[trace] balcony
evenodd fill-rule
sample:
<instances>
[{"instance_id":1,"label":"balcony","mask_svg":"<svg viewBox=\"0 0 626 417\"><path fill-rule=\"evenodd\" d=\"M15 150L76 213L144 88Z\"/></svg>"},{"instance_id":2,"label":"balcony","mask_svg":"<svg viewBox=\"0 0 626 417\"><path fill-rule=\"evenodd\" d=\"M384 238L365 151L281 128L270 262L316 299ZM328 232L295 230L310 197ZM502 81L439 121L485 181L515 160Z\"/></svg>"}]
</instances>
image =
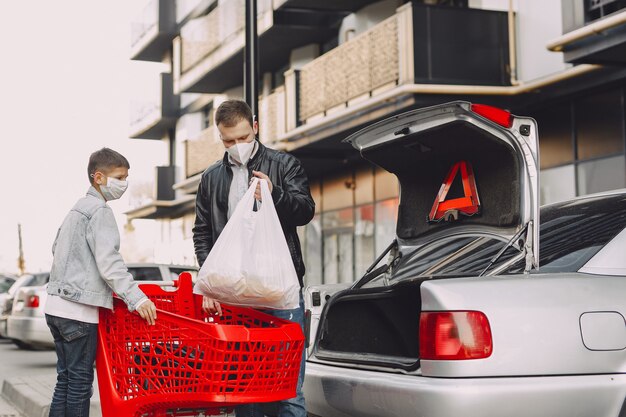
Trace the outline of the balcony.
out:
<instances>
[{"instance_id":1,"label":"balcony","mask_svg":"<svg viewBox=\"0 0 626 417\"><path fill-rule=\"evenodd\" d=\"M563 25L564 29L564 35L548 43L548 49L557 52L563 52L564 60L569 63L578 64L584 63L593 64L622 65L626 64L626 0L562 0L562 7L564 11Z\"/></svg>"},{"instance_id":2,"label":"balcony","mask_svg":"<svg viewBox=\"0 0 626 417\"><path fill-rule=\"evenodd\" d=\"M400 85L417 83L425 84L501 86L510 84L506 63L501 57L508 55L507 17L505 13L482 10L427 6L415 3L401 7L397 14L380 23L368 31L341 45L304 66L299 73L298 82L299 99L297 119L299 124L305 124L382 94Z\"/></svg>"},{"instance_id":3,"label":"balcony","mask_svg":"<svg viewBox=\"0 0 626 417\"><path fill-rule=\"evenodd\" d=\"M177 73L176 91L183 92L218 93L243 84L243 51L245 43L245 0L229 0L220 2L218 6L205 16L188 21L181 29L181 36L174 41L175 61L181 61ZM271 0L258 0L257 30L259 38L260 62L260 72L277 71L288 62L292 50L300 46L315 43L323 43L335 36L342 17L346 14L321 10L312 11L301 9L273 8Z\"/></svg>"},{"instance_id":4,"label":"balcony","mask_svg":"<svg viewBox=\"0 0 626 417\"><path fill-rule=\"evenodd\" d=\"M277 9L297 9L322 10L351 13L380 0L274 0L274 7Z\"/></svg>"},{"instance_id":5,"label":"balcony","mask_svg":"<svg viewBox=\"0 0 626 417\"><path fill-rule=\"evenodd\" d=\"M287 129L286 116L286 100L284 87L279 87L272 93L259 99L259 138L261 142L270 147L276 142L278 138L285 134Z\"/></svg>"},{"instance_id":6,"label":"balcony","mask_svg":"<svg viewBox=\"0 0 626 417\"><path fill-rule=\"evenodd\" d=\"M159 94L160 100L151 102L137 102L131 103L131 115L129 136L132 138L151 139L161 139L168 134L168 131L175 126L179 111L179 96L172 93L172 75L169 73L161 73L159 81Z\"/></svg>"},{"instance_id":7,"label":"balcony","mask_svg":"<svg viewBox=\"0 0 626 417\"><path fill-rule=\"evenodd\" d=\"M136 207L126 212L127 220L140 219L150 219L173 218L181 216L193 208L194 201L193 196L184 196L178 199L175 198L175 192L173 188L175 181L178 167L174 166L156 166L154 189L151 196L143 201L139 201Z\"/></svg>"},{"instance_id":8,"label":"balcony","mask_svg":"<svg viewBox=\"0 0 626 417\"><path fill-rule=\"evenodd\" d=\"M224 154L224 147L217 135L215 127L209 127L201 132L196 138L185 141L185 177L189 179L201 173L211 165L222 158Z\"/></svg>"},{"instance_id":9,"label":"balcony","mask_svg":"<svg viewBox=\"0 0 626 417\"><path fill-rule=\"evenodd\" d=\"M152 0L147 5L137 20L131 24L131 59L135 60L161 62L165 53L170 50L171 43L176 34L175 2L171 0Z\"/></svg>"}]
</instances>

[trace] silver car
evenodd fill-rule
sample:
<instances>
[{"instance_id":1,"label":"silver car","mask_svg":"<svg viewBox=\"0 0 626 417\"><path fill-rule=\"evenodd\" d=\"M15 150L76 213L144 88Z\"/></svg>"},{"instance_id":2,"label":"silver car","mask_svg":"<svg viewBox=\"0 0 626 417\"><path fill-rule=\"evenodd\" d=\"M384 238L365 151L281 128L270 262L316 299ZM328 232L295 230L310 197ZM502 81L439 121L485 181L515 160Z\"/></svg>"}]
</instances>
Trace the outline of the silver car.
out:
<instances>
[{"instance_id":1,"label":"silver car","mask_svg":"<svg viewBox=\"0 0 626 417\"><path fill-rule=\"evenodd\" d=\"M43 285L49 281L49 273L44 272L42 273L35 273L33 274L29 273L21 275L12 285L6 293L0 294L0 337L7 338L7 322L12 310L14 298L16 295L19 289L25 286L38 286Z\"/></svg>"},{"instance_id":2,"label":"silver car","mask_svg":"<svg viewBox=\"0 0 626 417\"><path fill-rule=\"evenodd\" d=\"M7 320L7 336L12 339L17 346L23 349L31 349L39 347L54 347L54 341L45 319L45 305L47 297L46 286L23 287L18 290L13 302L12 311ZM189 271L194 279L197 273L197 267L191 266L144 263L126 264L135 281L162 283L168 283L177 278L180 273Z\"/></svg>"},{"instance_id":3,"label":"silver car","mask_svg":"<svg viewBox=\"0 0 626 417\"><path fill-rule=\"evenodd\" d=\"M13 285L16 280L16 278L12 276L3 274L0 274L0 294L4 294L7 293L11 286Z\"/></svg>"},{"instance_id":4,"label":"silver car","mask_svg":"<svg viewBox=\"0 0 626 417\"><path fill-rule=\"evenodd\" d=\"M46 322L44 311L47 298L47 284L40 286L35 286L23 287L18 290L13 302L12 311L7 320L7 335L20 349L33 349L39 347L54 347L54 342Z\"/></svg>"},{"instance_id":5,"label":"silver car","mask_svg":"<svg viewBox=\"0 0 626 417\"><path fill-rule=\"evenodd\" d=\"M459 101L407 113L368 127L348 138L364 157L398 176L401 188L396 237L382 260L355 284L342 288L321 286L308 288L306 298L312 338L304 387L308 410L314 416L425 416L432 417L473 416L616 417L626 415L626 190L584 197L538 209L538 166L537 127L534 120L510 115L500 110Z\"/></svg>"}]
</instances>

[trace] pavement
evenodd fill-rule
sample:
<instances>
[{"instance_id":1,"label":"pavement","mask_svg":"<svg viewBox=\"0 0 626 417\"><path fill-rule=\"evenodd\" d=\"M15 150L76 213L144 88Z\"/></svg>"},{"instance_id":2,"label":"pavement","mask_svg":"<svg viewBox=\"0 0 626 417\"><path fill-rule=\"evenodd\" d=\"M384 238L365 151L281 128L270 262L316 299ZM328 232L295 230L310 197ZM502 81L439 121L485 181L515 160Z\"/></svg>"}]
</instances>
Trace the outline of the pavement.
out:
<instances>
[{"instance_id":1,"label":"pavement","mask_svg":"<svg viewBox=\"0 0 626 417\"><path fill-rule=\"evenodd\" d=\"M5 417L2 406L3 400L7 405L9 410L12 408L14 417L47 417L54 387L56 382L56 373L45 373L35 376L14 377L5 380L2 386L2 398L0 398L0 417ZM90 413L90 417L102 417L99 398L97 390L97 381L94 381L94 395L91 400ZM8 416L12 415L8 412Z\"/></svg>"},{"instance_id":2,"label":"pavement","mask_svg":"<svg viewBox=\"0 0 626 417\"><path fill-rule=\"evenodd\" d=\"M14 377L6 379L3 383L0 399L0 417L47 417L52 396L56 380L56 372L51 373L45 373L35 376L30 376ZM94 383L94 393L91 399L90 410L90 417L102 417L96 376ZM224 417L233 416L234 413L221 415Z\"/></svg>"}]
</instances>

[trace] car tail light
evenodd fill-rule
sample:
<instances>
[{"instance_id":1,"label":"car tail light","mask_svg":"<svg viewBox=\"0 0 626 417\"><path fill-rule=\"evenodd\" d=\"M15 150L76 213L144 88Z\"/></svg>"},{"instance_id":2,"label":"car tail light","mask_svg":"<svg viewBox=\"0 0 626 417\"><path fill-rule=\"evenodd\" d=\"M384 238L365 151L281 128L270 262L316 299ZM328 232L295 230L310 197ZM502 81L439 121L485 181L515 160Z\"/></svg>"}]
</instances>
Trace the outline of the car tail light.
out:
<instances>
[{"instance_id":1,"label":"car tail light","mask_svg":"<svg viewBox=\"0 0 626 417\"><path fill-rule=\"evenodd\" d=\"M39 300L39 296L35 295L31 295L33 296L29 296L27 301L26 306L30 308L38 308L40 304Z\"/></svg>"},{"instance_id":2,"label":"car tail light","mask_svg":"<svg viewBox=\"0 0 626 417\"><path fill-rule=\"evenodd\" d=\"M512 117L510 112L494 107L486 105L480 104L472 104L470 109L474 112L504 127L509 128L512 126Z\"/></svg>"},{"instance_id":3,"label":"car tail light","mask_svg":"<svg viewBox=\"0 0 626 417\"><path fill-rule=\"evenodd\" d=\"M490 326L487 318L482 312L474 311L459 311L457 312L422 312L420 319L420 358L428 360L457 360L480 359L489 357L493 350Z\"/></svg>"}]
</instances>

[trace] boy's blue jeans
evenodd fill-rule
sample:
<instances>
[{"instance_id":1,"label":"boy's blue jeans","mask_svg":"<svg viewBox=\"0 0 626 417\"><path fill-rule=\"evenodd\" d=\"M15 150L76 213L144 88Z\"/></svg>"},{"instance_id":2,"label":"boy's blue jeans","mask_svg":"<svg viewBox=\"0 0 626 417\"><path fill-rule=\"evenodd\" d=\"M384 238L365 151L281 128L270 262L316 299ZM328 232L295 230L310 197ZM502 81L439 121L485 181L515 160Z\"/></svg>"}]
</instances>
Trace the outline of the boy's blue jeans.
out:
<instances>
[{"instance_id":1,"label":"boy's blue jeans","mask_svg":"<svg viewBox=\"0 0 626 417\"><path fill-rule=\"evenodd\" d=\"M96 354L98 325L54 316L46 315L46 320L54 339L57 358L57 380L48 417L89 417L90 399L93 393L94 363Z\"/></svg>"},{"instance_id":2,"label":"boy's blue jeans","mask_svg":"<svg viewBox=\"0 0 626 417\"><path fill-rule=\"evenodd\" d=\"M307 417L304 396L302 390L302 385L304 380L306 357L306 349L303 349L303 353L297 387L296 397L286 400L278 402L278 417ZM298 323L304 332L304 304L302 294L300 294L300 303L299 308L291 310L263 310L263 312L279 318L284 319ZM263 417L264 415L258 404L248 404L237 407L235 411L236 417Z\"/></svg>"}]
</instances>

